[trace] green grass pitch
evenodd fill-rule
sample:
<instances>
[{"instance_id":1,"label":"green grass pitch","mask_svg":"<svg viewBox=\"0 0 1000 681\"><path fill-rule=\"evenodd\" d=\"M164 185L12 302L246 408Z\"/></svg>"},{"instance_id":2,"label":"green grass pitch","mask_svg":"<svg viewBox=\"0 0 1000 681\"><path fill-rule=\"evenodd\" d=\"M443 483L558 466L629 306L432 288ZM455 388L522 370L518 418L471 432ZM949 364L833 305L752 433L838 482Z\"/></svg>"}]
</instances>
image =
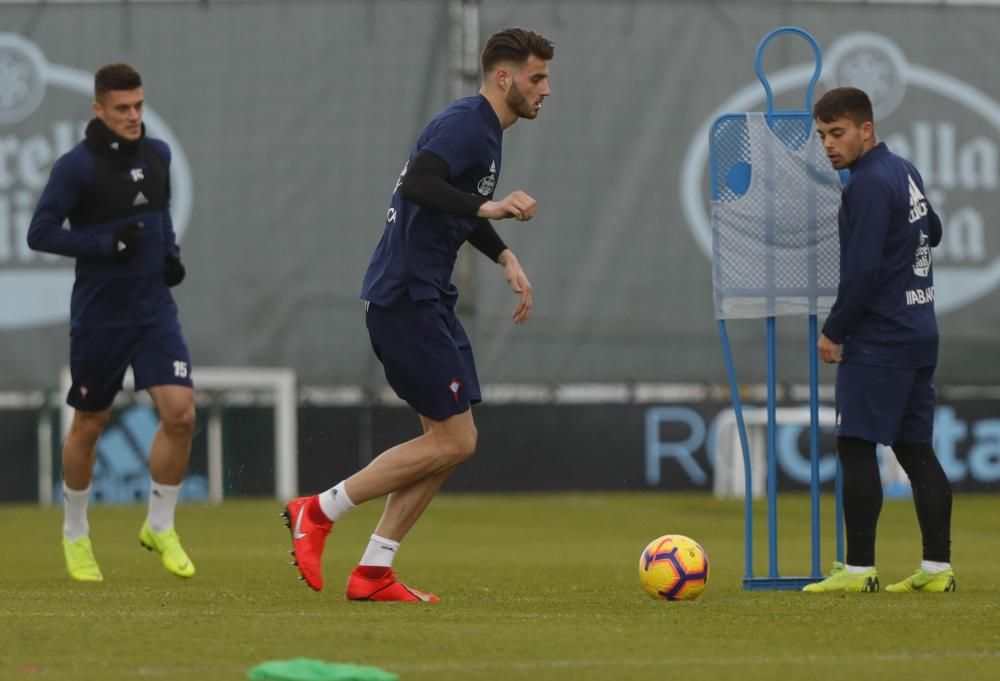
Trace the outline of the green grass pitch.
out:
<instances>
[{"instance_id":1,"label":"green grass pitch","mask_svg":"<svg viewBox=\"0 0 1000 681\"><path fill-rule=\"evenodd\" d=\"M588 680L671 678L728 679L918 679L993 680L1000 678L1000 496L956 496L953 541L958 593L813 595L790 592L743 593L743 502L719 502L706 495L663 493L548 495L444 495L436 500L404 543L396 567L408 583L443 597L437 605L346 602L342 588L378 518L380 503L369 504L343 519L331 536L325 561L326 591L312 593L288 564L289 539L274 501L227 501L223 506L185 505L178 510L178 529L199 571L187 582L165 573L157 557L141 549L136 537L145 512L142 506L91 507L91 533L106 582L94 585L72 583L64 573L60 544L61 510L21 506L0 506L0 679L223 681L245 679L250 667L265 660L304 657L379 666L407 681ZM637 580L638 557L646 542L669 531L693 536L711 557L711 581L700 601L675 603L655 602L643 594ZM919 561L919 533L909 500L886 501L879 529L879 568L883 585L909 575ZM781 570L785 574L807 574L809 557L808 496L788 495L780 501ZM765 506L758 506L757 574L766 572ZM824 501L824 570L834 556L830 498Z\"/></svg>"}]
</instances>

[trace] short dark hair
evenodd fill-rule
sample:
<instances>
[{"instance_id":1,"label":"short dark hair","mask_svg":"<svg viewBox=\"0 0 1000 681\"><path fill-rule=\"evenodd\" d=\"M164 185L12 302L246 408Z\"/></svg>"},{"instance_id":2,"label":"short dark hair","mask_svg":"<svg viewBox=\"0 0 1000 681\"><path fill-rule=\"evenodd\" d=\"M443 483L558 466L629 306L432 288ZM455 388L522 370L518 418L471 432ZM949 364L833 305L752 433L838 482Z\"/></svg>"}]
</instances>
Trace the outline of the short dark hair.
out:
<instances>
[{"instance_id":1,"label":"short dark hair","mask_svg":"<svg viewBox=\"0 0 1000 681\"><path fill-rule=\"evenodd\" d=\"M552 59L554 54L554 43L537 33L526 29L514 27L502 30L495 33L488 39L482 51L480 59L483 73L489 73L499 64L506 61L522 65L532 55L547 61Z\"/></svg>"},{"instance_id":2,"label":"short dark hair","mask_svg":"<svg viewBox=\"0 0 1000 681\"><path fill-rule=\"evenodd\" d=\"M132 66L122 63L104 65L95 74L94 85L95 99L99 99L105 94L111 91L131 91L142 87L142 80L140 75Z\"/></svg>"},{"instance_id":3,"label":"short dark hair","mask_svg":"<svg viewBox=\"0 0 1000 681\"><path fill-rule=\"evenodd\" d=\"M812 114L814 119L825 123L829 123L839 118L845 117L851 120L855 125L860 126L866 122L874 122L872 102L863 90L853 87L839 87L826 92L814 105Z\"/></svg>"}]
</instances>

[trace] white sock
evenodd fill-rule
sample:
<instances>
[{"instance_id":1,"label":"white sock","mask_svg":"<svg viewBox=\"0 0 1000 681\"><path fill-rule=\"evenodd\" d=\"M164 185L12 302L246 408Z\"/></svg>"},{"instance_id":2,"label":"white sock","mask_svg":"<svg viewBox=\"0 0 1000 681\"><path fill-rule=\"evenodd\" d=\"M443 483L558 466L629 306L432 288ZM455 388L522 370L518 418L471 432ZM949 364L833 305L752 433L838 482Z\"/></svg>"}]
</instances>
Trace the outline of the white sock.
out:
<instances>
[{"instance_id":1,"label":"white sock","mask_svg":"<svg viewBox=\"0 0 1000 681\"><path fill-rule=\"evenodd\" d=\"M921 563L921 569L925 572L931 574L936 574L945 571L951 567L949 562L939 562L923 560Z\"/></svg>"},{"instance_id":2,"label":"white sock","mask_svg":"<svg viewBox=\"0 0 1000 681\"><path fill-rule=\"evenodd\" d=\"M64 501L64 517L63 534L70 542L89 535L89 525L87 515L89 496L91 490L90 486L83 490L73 490L67 487L64 481L63 489Z\"/></svg>"},{"instance_id":3,"label":"white sock","mask_svg":"<svg viewBox=\"0 0 1000 681\"><path fill-rule=\"evenodd\" d=\"M157 482L151 479L151 491L149 499L149 506L147 521L152 531L158 533L170 529L174 526L174 515L181 485L168 485Z\"/></svg>"},{"instance_id":4,"label":"white sock","mask_svg":"<svg viewBox=\"0 0 1000 681\"><path fill-rule=\"evenodd\" d=\"M370 539L368 546L359 564L365 566L391 567L396 554L400 546L400 542L389 539L373 534Z\"/></svg>"},{"instance_id":5,"label":"white sock","mask_svg":"<svg viewBox=\"0 0 1000 681\"><path fill-rule=\"evenodd\" d=\"M844 566L849 574L861 574L869 570L873 569L874 566L854 566L849 564Z\"/></svg>"},{"instance_id":6,"label":"white sock","mask_svg":"<svg viewBox=\"0 0 1000 681\"><path fill-rule=\"evenodd\" d=\"M355 508L355 505L347 494L345 486L345 480L319 495L319 504L324 513L331 521L336 522L342 515Z\"/></svg>"}]
</instances>

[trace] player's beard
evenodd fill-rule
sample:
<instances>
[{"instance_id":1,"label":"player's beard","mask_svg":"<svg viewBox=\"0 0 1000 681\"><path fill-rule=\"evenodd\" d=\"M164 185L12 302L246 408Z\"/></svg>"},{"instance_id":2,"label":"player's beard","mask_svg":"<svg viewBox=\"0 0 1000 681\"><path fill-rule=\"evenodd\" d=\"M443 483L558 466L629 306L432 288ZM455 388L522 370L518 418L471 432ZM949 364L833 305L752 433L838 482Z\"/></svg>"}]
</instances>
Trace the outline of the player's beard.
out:
<instances>
[{"instance_id":1,"label":"player's beard","mask_svg":"<svg viewBox=\"0 0 1000 681\"><path fill-rule=\"evenodd\" d=\"M532 119L537 116L538 110L534 105L530 104L518 88L516 83L512 83L511 87L506 96L506 105L519 117L528 119Z\"/></svg>"}]
</instances>

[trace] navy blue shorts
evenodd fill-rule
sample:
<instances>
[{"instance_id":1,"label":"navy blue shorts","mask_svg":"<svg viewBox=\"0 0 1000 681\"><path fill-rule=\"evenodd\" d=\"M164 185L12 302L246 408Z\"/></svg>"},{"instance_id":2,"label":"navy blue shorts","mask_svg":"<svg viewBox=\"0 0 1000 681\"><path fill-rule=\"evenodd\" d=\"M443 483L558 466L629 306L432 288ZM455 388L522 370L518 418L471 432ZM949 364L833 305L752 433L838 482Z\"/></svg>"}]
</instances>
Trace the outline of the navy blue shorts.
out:
<instances>
[{"instance_id":1,"label":"navy blue shorts","mask_svg":"<svg viewBox=\"0 0 1000 681\"><path fill-rule=\"evenodd\" d=\"M837 367L836 384L837 436L850 437L886 444L897 442L931 442L933 437L935 394L933 379L935 366L916 369L875 366L843 362Z\"/></svg>"},{"instance_id":2,"label":"navy blue shorts","mask_svg":"<svg viewBox=\"0 0 1000 681\"><path fill-rule=\"evenodd\" d=\"M109 407L122 386L123 377L128 366L132 366L136 391L162 385L179 385L192 387L190 354L177 320L171 319L163 323L146 326L76 331L71 335L70 360L72 386L67 396L67 404L82 411L101 411Z\"/></svg>"},{"instance_id":3,"label":"navy blue shorts","mask_svg":"<svg viewBox=\"0 0 1000 681\"><path fill-rule=\"evenodd\" d=\"M404 294L391 309L366 303L366 324L373 349L383 366L386 379L397 395L422 415L433 420L442 420L463 412L482 399L470 342L453 309L436 300L412 301Z\"/></svg>"}]
</instances>

